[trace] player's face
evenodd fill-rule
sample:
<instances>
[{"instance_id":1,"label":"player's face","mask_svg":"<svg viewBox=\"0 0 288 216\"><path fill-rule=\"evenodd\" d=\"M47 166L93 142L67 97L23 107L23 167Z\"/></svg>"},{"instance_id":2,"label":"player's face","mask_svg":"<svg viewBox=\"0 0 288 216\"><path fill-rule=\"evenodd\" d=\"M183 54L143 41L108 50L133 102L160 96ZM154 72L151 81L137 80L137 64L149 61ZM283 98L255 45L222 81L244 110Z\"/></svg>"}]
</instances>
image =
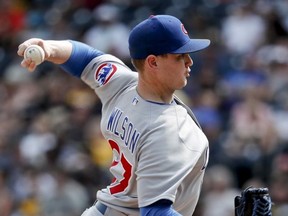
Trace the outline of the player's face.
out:
<instances>
[{"instance_id":1,"label":"player's face","mask_svg":"<svg viewBox=\"0 0 288 216\"><path fill-rule=\"evenodd\" d=\"M161 80L168 86L166 87L172 90L178 90L183 88L187 83L187 78L190 76L189 71L190 73L190 68L193 64L193 62L189 54L168 54L160 58L161 78Z\"/></svg>"}]
</instances>

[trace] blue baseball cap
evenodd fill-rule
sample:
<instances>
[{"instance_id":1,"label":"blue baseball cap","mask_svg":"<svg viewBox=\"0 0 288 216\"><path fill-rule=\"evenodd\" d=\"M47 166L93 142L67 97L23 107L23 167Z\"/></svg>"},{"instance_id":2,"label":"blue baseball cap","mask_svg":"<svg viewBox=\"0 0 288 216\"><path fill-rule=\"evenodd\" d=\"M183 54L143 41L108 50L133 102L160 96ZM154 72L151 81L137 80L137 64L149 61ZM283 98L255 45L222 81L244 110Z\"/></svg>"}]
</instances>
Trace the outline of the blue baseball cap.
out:
<instances>
[{"instance_id":1,"label":"blue baseball cap","mask_svg":"<svg viewBox=\"0 0 288 216\"><path fill-rule=\"evenodd\" d=\"M156 16L151 16L134 27L130 33L129 40L129 46L130 54L131 58L136 59L144 59L151 54L155 55L168 54L177 54L190 53L194 52L199 51L209 46L211 40L205 39L191 39L188 34L184 26L181 21L177 18L173 16L167 15L154 15Z\"/></svg>"}]
</instances>

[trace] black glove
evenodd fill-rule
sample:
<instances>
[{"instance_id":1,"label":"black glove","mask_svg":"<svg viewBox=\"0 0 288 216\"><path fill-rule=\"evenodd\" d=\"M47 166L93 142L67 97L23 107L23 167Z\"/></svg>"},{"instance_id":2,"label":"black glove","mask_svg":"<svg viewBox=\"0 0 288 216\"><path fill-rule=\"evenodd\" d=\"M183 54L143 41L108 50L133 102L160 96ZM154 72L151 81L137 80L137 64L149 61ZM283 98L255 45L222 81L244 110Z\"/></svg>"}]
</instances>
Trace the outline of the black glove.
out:
<instances>
[{"instance_id":1,"label":"black glove","mask_svg":"<svg viewBox=\"0 0 288 216\"><path fill-rule=\"evenodd\" d=\"M267 188L253 188L249 187L245 189L245 190L241 192L241 196L236 196L234 200L235 210L235 216L272 216L271 208L272 204L270 196Z\"/></svg>"}]
</instances>

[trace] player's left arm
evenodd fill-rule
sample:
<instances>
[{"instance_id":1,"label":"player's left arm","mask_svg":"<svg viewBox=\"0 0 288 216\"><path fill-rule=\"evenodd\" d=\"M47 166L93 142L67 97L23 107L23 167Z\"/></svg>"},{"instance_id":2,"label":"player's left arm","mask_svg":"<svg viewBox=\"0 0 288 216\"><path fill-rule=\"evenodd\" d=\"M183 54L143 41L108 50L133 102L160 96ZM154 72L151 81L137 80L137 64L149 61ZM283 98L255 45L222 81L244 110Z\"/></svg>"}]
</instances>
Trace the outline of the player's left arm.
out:
<instances>
[{"instance_id":1,"label":"player's left arm","mask_svg":"<svg viewBox=\"0 0 288 216\"><path fill-rule=\"evenodd\" d=\"M161 215L170 216L181 216L181 214L175 211L172 207L172 202L169 200L160 200L150 205L145 207L141 207L140 210L140 215L143 216L163 216Z\"/></svg>"}]
</instances>

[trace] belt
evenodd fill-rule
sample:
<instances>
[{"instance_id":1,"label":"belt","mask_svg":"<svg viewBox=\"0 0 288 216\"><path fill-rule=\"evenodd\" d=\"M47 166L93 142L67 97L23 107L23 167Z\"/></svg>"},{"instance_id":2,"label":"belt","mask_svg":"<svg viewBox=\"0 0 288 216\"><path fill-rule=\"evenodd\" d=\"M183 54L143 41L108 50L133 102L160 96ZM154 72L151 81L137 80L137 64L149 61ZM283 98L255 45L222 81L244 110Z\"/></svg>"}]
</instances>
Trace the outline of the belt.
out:
<instances>
[{"instance_id":1,"label":"belt","mask_svg":"<svg viewBox=\"0 0 288 216\"><path fill-rule=\"evenodd\" d=\"M96 202L95 206L99 212L100 212L104 215L106 211L107 207L107 206L98 201L99 202Z\"/></svg>"}]
</instances>

